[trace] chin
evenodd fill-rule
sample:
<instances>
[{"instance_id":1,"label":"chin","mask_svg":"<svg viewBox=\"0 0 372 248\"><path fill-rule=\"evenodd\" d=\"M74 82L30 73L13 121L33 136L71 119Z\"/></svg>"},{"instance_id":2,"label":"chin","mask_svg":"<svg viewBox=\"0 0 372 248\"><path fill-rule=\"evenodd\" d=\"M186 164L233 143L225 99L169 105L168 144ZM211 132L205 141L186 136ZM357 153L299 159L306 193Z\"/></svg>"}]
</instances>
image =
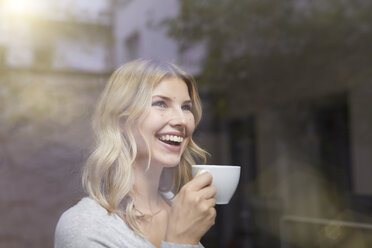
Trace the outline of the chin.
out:
<instances>
[{"instance_id":1,"label":"chin","mask_svg":"<svg viewBox=\"0 0 372 248\"><path fill-rule=\"evenodd\" d=\"M162 167L169 168L178 166L181 160L179 159L166 159L168 160L161 159L163 160L158 160L157 163L158 164L162 166Z\"/></svg>"},{"instance_id":2,"label":"chin","mask_svg":"<svg viewBox=\"0 0 372 248\"><path fill-rule=\"evenodd\" d=\"M169 163L163 163L163 167L169 168L178 166L180 162L180 161L172 163L167 162Z\"/></svg>"}]
</instances>

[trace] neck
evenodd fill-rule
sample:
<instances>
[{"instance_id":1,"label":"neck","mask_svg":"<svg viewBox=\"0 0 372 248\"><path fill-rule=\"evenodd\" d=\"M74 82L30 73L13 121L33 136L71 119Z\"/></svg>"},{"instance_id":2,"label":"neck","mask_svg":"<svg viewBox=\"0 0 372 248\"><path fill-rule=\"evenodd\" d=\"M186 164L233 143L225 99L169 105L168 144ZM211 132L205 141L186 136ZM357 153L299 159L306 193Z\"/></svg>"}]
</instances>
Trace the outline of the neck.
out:
<instances>
[{"instance_id":1,"label":"neck","mask_svg":"<svg viewBox=\"0 0 372 248\"><path fill-rule=\"evenodd\" d=\"M158 166L151 166L147 171L147 163L137 163L134 165L135 181L134 188L135 200L135 204L136 208L142 212L151 213L156 212L160 207L162 199L158 190L159 186L160 179L163 168Z\"/></svg>"}]
</instances>

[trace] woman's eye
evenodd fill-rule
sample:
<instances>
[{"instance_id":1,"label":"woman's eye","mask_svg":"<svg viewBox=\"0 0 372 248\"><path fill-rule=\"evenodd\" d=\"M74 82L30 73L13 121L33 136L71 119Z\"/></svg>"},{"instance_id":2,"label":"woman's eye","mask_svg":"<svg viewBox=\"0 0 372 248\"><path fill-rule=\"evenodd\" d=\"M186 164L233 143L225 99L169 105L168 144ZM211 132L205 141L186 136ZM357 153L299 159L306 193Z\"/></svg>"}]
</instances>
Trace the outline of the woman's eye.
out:
<instances>
[{"instance_id":1,"label":"woman's eye","mask_svg":"<svg viewBox=\"0 0 372 248\"><path fill-rule=\"evenodd\" d=\"M166 106L165 102L161 101L156 101L158 102L154 102L153 101L152 106L162 107L160 108L165 108Z\"/></svg>"},{"instance_id":2,"label":"woman's eye","mask_svg":"<svg viewBox=\"0 0 372 248\"><path fill-rule=\"evenodd\" d=\"M190 105L186 105L182 106L182 109L187 111L191 111L192 110L192 106Z\"/></svg>"}]
</instances>

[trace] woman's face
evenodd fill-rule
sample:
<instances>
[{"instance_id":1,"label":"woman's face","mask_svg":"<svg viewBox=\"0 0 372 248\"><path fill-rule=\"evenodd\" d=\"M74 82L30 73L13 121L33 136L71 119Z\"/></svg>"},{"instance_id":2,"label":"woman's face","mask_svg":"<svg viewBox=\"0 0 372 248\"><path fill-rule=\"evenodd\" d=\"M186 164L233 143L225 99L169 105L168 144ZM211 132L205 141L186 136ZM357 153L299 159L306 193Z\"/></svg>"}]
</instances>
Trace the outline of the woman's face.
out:
<instances>
[{"instance_id":1,"label":"woman's face","mask_svg":"<svg viewBox=\"0 0 372 248\"><path fill-rule=\"evenodd\" d=\"M152 96L152 104L148 114L139 126L139 128L148 142L151 150L151 166L173 167L179 164L181 157L186 148L190 138L194 130L195 126L194 116L192 112L192 102L188 92L188 88L186 84L182 79L175 77L171 77L163 80L153 89ZM136 161L140 163L147 164L148 158L148 152L144 140L137 132L135 135L138 149L137 154Z\"/></svg>"}]
</instances>

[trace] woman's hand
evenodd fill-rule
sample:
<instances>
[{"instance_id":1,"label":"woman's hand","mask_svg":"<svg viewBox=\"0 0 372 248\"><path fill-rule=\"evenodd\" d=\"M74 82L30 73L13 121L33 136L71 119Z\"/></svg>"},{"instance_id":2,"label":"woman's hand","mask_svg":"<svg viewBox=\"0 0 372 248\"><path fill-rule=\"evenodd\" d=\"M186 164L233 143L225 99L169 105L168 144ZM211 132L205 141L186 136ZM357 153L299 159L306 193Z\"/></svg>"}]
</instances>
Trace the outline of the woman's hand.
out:
<instances>
[{"instance_id":1,"label":"woman's hand","mask_svg":"<svg viewBox=\"0 0 372 248\"><path fill-rule=\"evenodd\" d=\"M210 173L203 173L197 175L189 182L182 187L179 193L175 196L169 216L165 241L174 243L185 244L198 244L201 238L215 222L216 212L214 207L216 203L214 196L216 192L215 187L211 186L212 176Z\"/></svg>"}]
</instances>

